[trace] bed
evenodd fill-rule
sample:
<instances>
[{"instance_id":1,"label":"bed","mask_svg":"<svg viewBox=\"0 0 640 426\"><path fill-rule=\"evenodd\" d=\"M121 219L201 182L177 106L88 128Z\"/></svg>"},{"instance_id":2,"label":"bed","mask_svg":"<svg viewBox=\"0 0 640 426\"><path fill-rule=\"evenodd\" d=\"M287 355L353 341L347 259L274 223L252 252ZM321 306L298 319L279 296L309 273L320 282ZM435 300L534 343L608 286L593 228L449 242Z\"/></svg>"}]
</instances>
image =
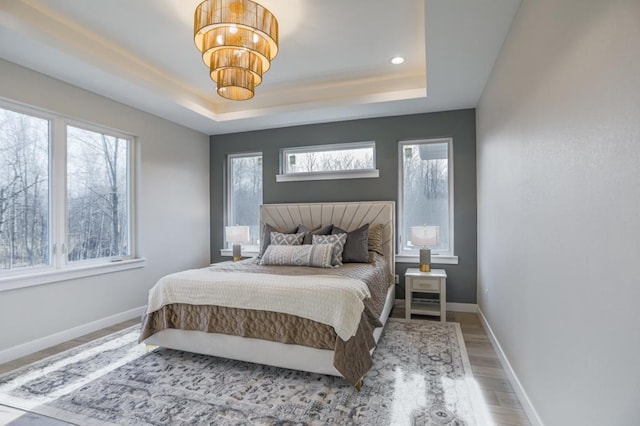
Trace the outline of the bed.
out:
<instances>
[{"instance_id":1,"label":"bed","mask_svg":"<svg viewBox=\"0 0 640 426\"><path fill-rule=\"evenodd\" d=\"M348 263L336 268L314 268L306 266L264 266L258 258L214 264L210 267L173 274L160 280L150 292L149 306L143 320L141 340L150 345L298 370L343 377L358 387L371 365L371 357L393 305L395 268L395 202L338 202L328 203L264 204L261 208L261 230L268 226L279 231L301 229L316 230L330 224L348 232L367 227L378 240L374 251L369 251L370 263ZM221 302L234 287L239 280L251 290L238 290L248 295L242 306ZM186 291L181 303L168 303L158 296L158 287L167 282L174 286L162 294L174 294L191 285L196 286ZM287 307L270 309L263 306L275 294L277 300L292 300ZM326 313L319 307L338 304L343 311ZM363 306L360 312L354 310L358 303L359 298ZM176 285L185 285L179 291L174 290ZM332 321L317 320L327 317ZM221 303L209 303L211 299Z\"/></svg>"}]
</instances>

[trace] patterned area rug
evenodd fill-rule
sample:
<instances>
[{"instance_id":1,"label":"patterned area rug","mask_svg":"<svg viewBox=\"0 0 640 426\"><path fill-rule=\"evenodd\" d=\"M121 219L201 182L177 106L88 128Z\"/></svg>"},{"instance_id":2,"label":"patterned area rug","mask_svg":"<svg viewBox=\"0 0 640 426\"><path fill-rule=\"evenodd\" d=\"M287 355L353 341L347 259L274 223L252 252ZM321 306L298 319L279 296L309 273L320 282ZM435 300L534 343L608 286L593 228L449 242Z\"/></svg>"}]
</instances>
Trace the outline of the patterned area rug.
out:
<instances>
[{"instance_id":1,"label":"patterned area rug","mask_svg":"<svg viewBox=\"0 0 640 426\"><path fill-rule=\"evenodd\" d=\"M364 378L364 386L360 392L340 378L290 370L160 348L145 354L145 345L137 343L139 327L133 327L0 376L0 403L82 425L406 425L482 425L475 415L473 406L476 392L459 324L390 319L374 354L374 365Z\"/></svg>"}]
</instances>

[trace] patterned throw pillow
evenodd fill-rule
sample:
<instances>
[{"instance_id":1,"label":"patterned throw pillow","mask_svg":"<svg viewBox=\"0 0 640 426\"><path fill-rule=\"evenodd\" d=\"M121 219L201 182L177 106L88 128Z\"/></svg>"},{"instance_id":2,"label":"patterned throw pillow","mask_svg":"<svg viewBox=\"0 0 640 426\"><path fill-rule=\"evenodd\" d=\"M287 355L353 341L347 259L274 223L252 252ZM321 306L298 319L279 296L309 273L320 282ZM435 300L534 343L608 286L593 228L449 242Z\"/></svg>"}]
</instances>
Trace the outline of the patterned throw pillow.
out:
<instances>
[{"instance_id":1,"label":"patterned throw pillow","mask_svg":"<svg viewBox=\"0 0 640 426\"><path fill-rule=\"evenodd\" d=\"M313 235L313 244L335 244L333 252L332 261L332 265L337 266L343 266L342 255L347 236L347 234L336 234L334 235Z\"/></svg>"},{"instance_id":2,"label":"patterned throw pillow","mask_svg":"<svg viewBox=\"0 0 640 426\"><path fill-rule=\"evenodd\" d=\"M276 232L270 232L271 245L286 245L290 246L295 245L301 245L305 234L303 233L291 234L287 234Z\"/></svg>"},{"instance_id":3,"label":"patterned throw pillow","mask_svg":"<svg viewBox=\"0 0 640 426\"><path fill-rule=\"evenodd\" d=\"M260 265L295 266L308 266L326 268L332 268L331 260L332 259L334 244L317 244L315 245L272 245L268 246L260 261Z\"/></svg>"}]
</instances>

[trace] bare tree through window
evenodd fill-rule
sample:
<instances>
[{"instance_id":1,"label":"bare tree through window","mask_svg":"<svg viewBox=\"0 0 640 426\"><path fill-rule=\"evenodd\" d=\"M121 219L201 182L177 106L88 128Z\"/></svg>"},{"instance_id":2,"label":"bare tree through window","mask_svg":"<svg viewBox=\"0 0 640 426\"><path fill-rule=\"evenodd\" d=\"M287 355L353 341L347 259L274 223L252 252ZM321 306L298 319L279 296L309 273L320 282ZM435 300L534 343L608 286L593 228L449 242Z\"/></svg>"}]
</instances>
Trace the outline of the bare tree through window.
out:
<instances>
[{"instance_id":1,"label":"bare tree through window","mask_svg":"<svg viewBox=\"0 0 640 426\"><path fill-rule=\"evenodd\" d=\"M49 227L49 121L44 119L0 108L0 270L50 264Z\"/></svg>"},{"instance_id":2,"label":"bare tree through window","mask_svg":"<svg viewBox=\"0 0 640 426\"><path fill-rule=\"evenodd\" d=\"M74 127L67 126L67 194L68 216L68 260L74 261L107 257L125 256L129 254L128 209L127 197L128 189L128 140Z\"/></svg>"}]
</instances>

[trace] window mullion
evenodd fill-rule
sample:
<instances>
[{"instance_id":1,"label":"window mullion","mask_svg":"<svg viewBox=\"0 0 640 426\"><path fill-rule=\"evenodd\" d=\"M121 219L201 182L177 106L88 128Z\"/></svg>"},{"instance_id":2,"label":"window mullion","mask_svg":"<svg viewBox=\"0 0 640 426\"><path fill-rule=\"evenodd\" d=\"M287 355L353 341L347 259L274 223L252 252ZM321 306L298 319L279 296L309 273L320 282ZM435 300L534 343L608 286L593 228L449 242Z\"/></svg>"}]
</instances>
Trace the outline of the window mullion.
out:
<instances>
[{"instance_id":1,"label":"window mullion","mask_svg":"<svg viewBox=\"0 0 640 426\"><path fill-rule=\"evenodd\" d=\"M52 218L51 227L52 241L54 245L53 258L53 268L60 269L66 265L66 253L67 249L66 236L66 192L67 188L66 181L66 134L64 121L56 117L52 122L52 179L51 214Z\"/></svg>"}]
</instances>

